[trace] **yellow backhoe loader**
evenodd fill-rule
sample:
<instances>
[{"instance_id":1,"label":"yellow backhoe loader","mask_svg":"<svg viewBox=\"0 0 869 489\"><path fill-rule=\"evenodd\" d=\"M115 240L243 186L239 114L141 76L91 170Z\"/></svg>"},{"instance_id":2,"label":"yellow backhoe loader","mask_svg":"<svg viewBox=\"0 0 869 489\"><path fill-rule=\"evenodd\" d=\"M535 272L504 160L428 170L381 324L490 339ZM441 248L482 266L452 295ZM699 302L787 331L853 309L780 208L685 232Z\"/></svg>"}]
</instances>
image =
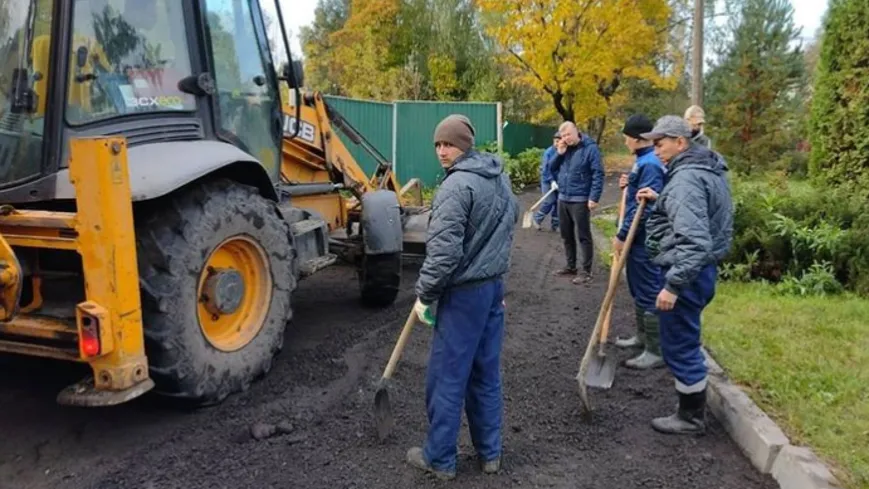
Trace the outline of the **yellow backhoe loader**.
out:
<instances>
[{"instance_id":1,"label":"yellow backhoe loader","mask_svg":"<svg viewBox=\"0 0 869 489\"><path fill-rule=\"evenodd\" d=\"M267 32L266 13L276 16L285 52L289 52L282 11L277 0L19 0L0 4L0 352L88 363L93 374L58 393L58 403L79 406L105 406L123 403L150 391L197 405L216 404L269 371L292 315L292 294L301 279L335 262L340 254L357 265L361 299L374 307L393 303L399 287L403 253L423 253L427 216L413 182L400 189L390 164L317 93L302 93L301 63L291 60L277 68ZM335 131L372 152L380 163L372 176L366 176ZM417 202L409 201L415 187Z\"/></svg>"}]
</instances>

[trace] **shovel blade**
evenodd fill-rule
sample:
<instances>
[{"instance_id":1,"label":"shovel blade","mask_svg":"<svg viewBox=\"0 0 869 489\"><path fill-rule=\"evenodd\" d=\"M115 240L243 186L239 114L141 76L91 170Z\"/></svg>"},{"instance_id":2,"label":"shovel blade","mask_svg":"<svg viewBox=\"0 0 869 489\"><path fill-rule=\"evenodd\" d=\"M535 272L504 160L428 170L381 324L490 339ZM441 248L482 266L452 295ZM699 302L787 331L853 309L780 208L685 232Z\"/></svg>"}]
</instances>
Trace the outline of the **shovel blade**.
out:
<instances>
[{"instance_id":1,"label":"shovel blade","mask_svg":"<svg viewBox=\"0 0 869 489\"><path fill-rule=\"evenodd\" d=\"M375 422L378 438L382 441L391 433L394 422L390 403L388 389L384 386L380 386L375 393L374 406L374 412Z\"/></svg>"},{"instance_id":2,"label":"shovel blade","mask_svg":"<svg viewBox=\"0 0 869 489\"><path fill-rule=\"evenodd\" d=\"M528 211L523 215L522 227L526 229L532 227L533 213L532 211Z\"/></svg>"},{"instance_id":3,"label":"shovel blade","mask_svg":"<svg viewBox=\"0 0 869 489\"><path fill-rule=\"evenodd\" d=\"M612 355L596 355L591 360L586 377L585 382L587 386L603 389L607 389L611 388L615 377L617 366L617 359Z\"/></svg>"}]
</instances>

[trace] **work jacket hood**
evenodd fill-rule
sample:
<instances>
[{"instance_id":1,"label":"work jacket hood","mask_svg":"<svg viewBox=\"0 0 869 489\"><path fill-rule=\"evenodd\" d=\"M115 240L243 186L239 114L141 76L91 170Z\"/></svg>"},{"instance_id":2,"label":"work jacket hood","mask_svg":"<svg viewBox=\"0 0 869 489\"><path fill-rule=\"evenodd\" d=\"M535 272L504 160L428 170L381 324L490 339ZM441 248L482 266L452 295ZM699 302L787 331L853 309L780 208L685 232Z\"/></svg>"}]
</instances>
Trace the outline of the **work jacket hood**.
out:
<instances>
[{"instance_id":1,"label":"work jacket hood","mask_svg":"<svg viewBox=\"0 0 869 489\"><path fill-rule=\"evenodd\" d=\"M500 176L504 171L504 166L501 160L498 156L487 153L481 153L475 150L471 150L458 158L455 164L447 170L447 175L457 172L470 172L488 178L494 178Z\"/></svg>"}]
</instances>

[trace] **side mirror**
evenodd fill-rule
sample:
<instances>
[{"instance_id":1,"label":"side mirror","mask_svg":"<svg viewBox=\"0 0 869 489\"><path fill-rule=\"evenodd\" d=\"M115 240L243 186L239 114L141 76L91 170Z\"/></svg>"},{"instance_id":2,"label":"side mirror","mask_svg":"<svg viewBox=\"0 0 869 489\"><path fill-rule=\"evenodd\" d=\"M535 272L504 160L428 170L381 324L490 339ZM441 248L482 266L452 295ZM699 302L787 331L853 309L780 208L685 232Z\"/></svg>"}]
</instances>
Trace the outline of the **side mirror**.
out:
<instances>
[{"instance_id":1,"label":"side mirror","mask_svg":"<svg viewBox=\"0 0 869 489\"><path fill-rule=\"evenodd\" d=\"M79 68L84 68L87 62L88 56L88 49L84 46L80 46L76 51L76 66Z\"/></svg>"},{"instance_id":2,"label":"side mirror","mask_svg":"<svg viewBox=\"0 0 869 489\"><path fill-rule=\"evenodd\" d=\"M293 60L290 65L289 63L284 65L284 69L283 78L288 82L290 89L300 89L304 87L304 74L303 63L299 60Z\"/></svg>"}]
</instances>

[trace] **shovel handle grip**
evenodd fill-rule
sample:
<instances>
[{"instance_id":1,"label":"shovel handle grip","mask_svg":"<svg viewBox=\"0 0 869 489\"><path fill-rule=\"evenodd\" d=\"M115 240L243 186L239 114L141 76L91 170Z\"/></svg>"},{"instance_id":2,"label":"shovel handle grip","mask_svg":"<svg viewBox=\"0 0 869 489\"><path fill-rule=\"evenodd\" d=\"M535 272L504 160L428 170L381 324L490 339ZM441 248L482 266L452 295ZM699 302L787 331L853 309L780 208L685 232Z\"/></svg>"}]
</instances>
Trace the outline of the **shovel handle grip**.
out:
<instances>
[{"instance_id":1,"label":"shovel handle grip","mask_svg":"<svg viewBox=\"0 0 869 489\"><path fill-rule=\"evenodd\" d=\"M397 365L399 359L406 344L409 339L412 329L416 321L416 312L412 309L402 329L398 340L396 343L385 370L382 378L387 379L391 377Z\"/></svg>"}]
</instances>

